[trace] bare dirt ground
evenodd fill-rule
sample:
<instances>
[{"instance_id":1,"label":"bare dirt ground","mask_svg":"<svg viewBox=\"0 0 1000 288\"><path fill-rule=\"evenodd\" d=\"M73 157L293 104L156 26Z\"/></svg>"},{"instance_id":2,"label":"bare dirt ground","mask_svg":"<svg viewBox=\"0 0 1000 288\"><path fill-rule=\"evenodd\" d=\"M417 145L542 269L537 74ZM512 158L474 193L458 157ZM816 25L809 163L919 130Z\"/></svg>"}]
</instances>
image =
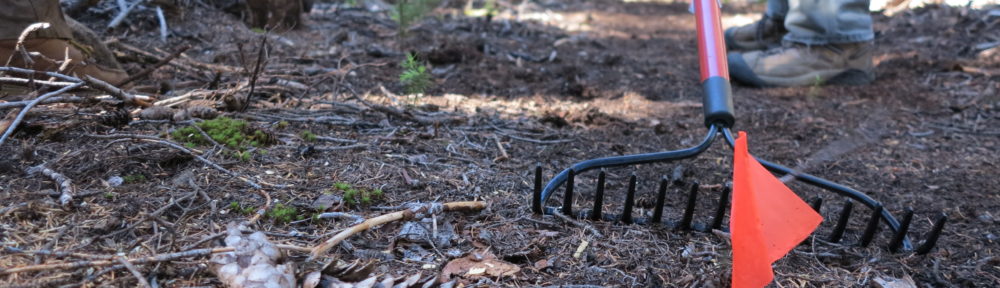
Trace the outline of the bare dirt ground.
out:
<instances>
[{"instance_id":1,"label":"bare dirt ground","mask_svg":"<svg viewBox=\"0 0 1000 288\"><path fill-rule=\"evenodd\" d=\"M269 47L247 112L224 112L267 134L270 143L242 157L217 145L196 146L196 153L243 177L238 179L205 165L187 153L152 142L93 135L149 135L177 141L169 134L187 124L111 117L120 108L108 103L42 105L0 150L0 239L5 247L136 257L221 246L219 234L230 223L252 219L249 227L288 247L313 247L351 224L351 220L315 219L317 197L343 194L336 183L384 193L366 205L333 205L322 208L370 218L392 211L392 207L415 202L484 201L489 206L481 212L439 214L435 227L450 238L442 242L414 241L401 233L402 223L388 224L353 237L323 256L344 261L376 259L374 276L438 275L452 259L486 252L520 268L514 275L501 277L455 276L459 284L477 287L579 285L618 287L729 287L730 249L726 238L713 233L685 232L663 227L582 221L601 234L552 216L533 216L529 209L534 166L541 163L547 175L589 158L677 149L694 145L703 135L693 18L684 3L554 0L507 4L493 19L461 17L461 4L448 4L401 36L394 21L382 13L326 3L317 3L301 29L267 35L247 28L233 15L195 4L168 11L172 35L161 44L152 11L138 11L121 27L101 32L129 71L135 73L188 44L192 48L130 89L162 100L184 95L216 102L246 96L263 37ZM760 89L735 86L738 130L748 131L752 154L857 188L883 203L896 216L907 206L916 211L910 235L918 244L939 212L950 217L938 247L925 256L885 251L890 235L885 227L869 248L855 247L867 217L855 216L841 244L825 243L844 199L794 182L790 186L805 199L823 197L825 221L812 240L775 264L776 287L869 287L878 279L911 278L920 287L994 287L1000 285L1000 205L998 169L1000 130L1000 47L1000 16L987 10L934 6L888 16L875 13L878 79L873 85ZM625 179L634 172L639 176L636 216L650 216L658 179L682 165L687 178L704 184L694 221L704 223L710 219L722 187L731 176L730 150L719 142L708 152L690 161L610 169L604 211L618 213L624 199ZM24 254L6 248L0 256L0 286L136 286L136 277L123 267L64 267L9 274L3 270L31 265L94 260L71 255L63 257ZM221 282L208 271L205 256L137 265L143 277L166 287L221 286ZM429 63L434 85L421 96L405 96L398 78L407 51ZM72 208L59 205L54 181L24 172L40 163L69 177L79 191ZM763 10L762 5L725 7L726 23L745 23ZM578 177L577 208L593 205L593 173ZM685 188L669 190L665 218L678 220L684 206ZM93 27L104 27L116 11L93 9L80 19ZM291 223L257 210L273 211L277 207L296 207ZM306 252L286 249L290 260L309 272ZM108 182L116 175L126 181L117 187ZM559 193L547 205L562 203ZM252 189L244 179L263 185Z\"/></svg>"}]
</instances>

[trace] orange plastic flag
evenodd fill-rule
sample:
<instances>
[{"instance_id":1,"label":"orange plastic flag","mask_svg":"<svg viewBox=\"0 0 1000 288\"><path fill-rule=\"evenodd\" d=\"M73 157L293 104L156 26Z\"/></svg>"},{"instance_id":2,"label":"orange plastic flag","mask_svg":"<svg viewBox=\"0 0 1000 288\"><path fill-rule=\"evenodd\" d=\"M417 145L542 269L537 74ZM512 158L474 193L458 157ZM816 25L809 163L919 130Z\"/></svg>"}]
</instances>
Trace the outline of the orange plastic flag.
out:
<instances>
[{"instance_id":1,"label":"orange plastic flag","mask_svg":"<svg viewBox=\"0 0 1000 288\"><path fill-rule=\"evenodd\" d=\"M772 263L779 259L804 240L822 221L822 217L785 185L768 171L748 153L746 132L739 132L734 151L734 165L732 207L730 225L733 254L732 287L763 287L773 280Z\"/></svg>"}]
</instances>

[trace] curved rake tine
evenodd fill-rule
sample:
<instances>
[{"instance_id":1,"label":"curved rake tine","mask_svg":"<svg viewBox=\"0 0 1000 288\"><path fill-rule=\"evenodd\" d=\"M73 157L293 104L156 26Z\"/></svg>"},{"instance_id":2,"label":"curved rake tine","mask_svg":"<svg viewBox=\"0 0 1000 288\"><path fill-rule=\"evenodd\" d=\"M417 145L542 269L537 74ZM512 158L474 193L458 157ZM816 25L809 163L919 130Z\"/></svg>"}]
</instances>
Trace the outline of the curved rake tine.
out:
<instances>
[{"instance_id":1,"label":"curved rake tine","mask_svg":"<svg viewBox=\"0 0 1000 288\"><path fill-rule=\"evenodd\" d=\"M890 242L889 251L894 253L898 251L901 246L904 239L908 230L913 216L913 209L909 207L905 209L900 225L900 229L894 236Z\"/></svg>"},{"instance_id":2,"label":"curved rake tine","mask_svg":"<svg viewBox=\"0 0 1000 288\"><path fill-rule=\"evenodd\" d=\"M926 241L916 250L916 254L921 255L929 253L936 244L937 241L942 232L948 217L942 212L937 218L928 236Z\"/></svg>"},{"instance_id":3,"label":"curved rake tine","mask_svg":"<svg viewBox=\"0 0 1000 288\"><path fill-rule=\"evenodd\" d=\"M829 242L838 243L841 239L846 229L849 219L851 213L854 205L852 201L848 200L844 205L841 211L839 216L838 221L831 235L830 234Z\"/></svg>"},{"instance_id":4,"label":"curved rake tine","mask_svg":"<svg viewBox=\"0 0 1000 288\"><path fill-rule=\"evenodd\" d=\"M813 199L810 204L811 208L817 213L819 213L821 212L821 208L823 203L823 199L819 197Z\"/></svg>"},{"instance_id":5,"label":"curved rake tine","mask_svg":"<svg viewBox=\"0 0 1000 288\"><path fill-rule=\"evenodd\" d=\"M687 202L683 216L682 220L679 227L684 230L691 230L691 223L693 219L693 215L696 204L697 198L697 194L699 189L699 185L697 182L693 182L689 191Z\"/></svg>"},{"instance_id":6,"label":"curved rake tine","mask_svg":"<svg viewBox=\"0 0 1000 288\"><path fill-rule=\"evenodd\" d=\"M807 173L803 173L782 165L770 162L760 158L756 158L767 170L780 174L793 176L797 181L831 192L847 197L873 209L882 204L860 191ZM893 231L898 231L899 223L888 210L883 209L882 217ZM735 140L730 129L725 127L721 129L727 144L732 148L735 144ZM908 238L904 238L903 249L912 249L912 245Z\"/></svg>"},{"instance_id":7,"label":"curved rake tine","mask_svg":"<svg viewBox=\"0 0 1000 288\"><path fill-rule=\"evenodd\" d=\"M821 214L820 210L821 210L823 199L819 197L816 197L810 202L810 206L817 214ZM812 235L810 235L799 244L800 245L805 245L809 243L811 237L816 237Z\"/></svg>"},{"instance_id":8,"label":"curved rake tine","mask_svg":"<svg viewBox=\"0 0 1000 288\"><path fill-rule=\"evenodd\" d=\"M573 193L574 188L575 172L574 170L570 169L568 175L567 181L566 183L566 187L563 204L561 212L565 215L569 217L574 217L572 213Z\"/></svg>"},{"instance_id":9,"label":"curved rake tine","mask_svg":"<svg viewBox=\"0 0 1000 288\"><path fill-rule=\"evenodd\" d=\"M555 175L542 189L542 203L550 198L554 193L556 189L566 183L570 169L576 173L580 173L594 169L651 163L675 161L694 157L702 153L708 149L719 133L719 126L713 124L709 125L707 133L703 139L695 146L677 150L650 153L608 157L588 160L579 162L564 170Z\"/></svg>"},{"instance_id":10,"label":"curved rake tine","mask_svg":"<svg viewBox=\"0 0 1000 288\"><path fill-rule=\"evenodd\" d=\"M542 193L542 169L541 165L537 165L535 169L534 182L534 186L532 202L532 211L536 214L543 214L541 199Z\"/></svg>"},{"instance_id":11,"label":"curved rake tine","mask_svg":"<svg viewBox=\"0 0 1000 288\"><path fill-rule=\"evenodd\" d=\"M606 175L605 171L601 171L598 176L596 192L595 196L593 209L590 217L592 221L598 221L602 220L602 212L604 193L605 187Z\"/></svg>"},{"instance_id":12,"label":"curved rake tine","mask_svg":"<svg viewBox=\"0 0 1000 288\"><path fill-rule=\"evenodd\" d=\"M881 219L881 213L884 208L880 204L874 209L872 210L872 214L868 222L860 240L860 245L863 247L867 247L872 241L878 229L878 225Z\"/></svg>"},{"instance_id":13,"label":"curved rake tine","mask_svg":"<svg viewBox=\"0 0 1000 288\"><path fill-rule=\"evenodd\" d=\"M654 223L661 223L663 211L665 203L665 199L667 188L669 184L667 177L662 177L659 185L658 194L654 210L653 218L651 222Z\"/></svg>"},{"instance_id":14,"label":"curved rake tine","mask_svg":"<svg viewBox=\"0 0 1000 288\"><path fill-rule=\"evenodd\" d=\"M634 200L636 189L637 179L635 174L632 174L629 178L628 190L627 192L625 205L621 217L621 221L627 224L632 224L633 222L632 212L634 204Z\"/></svg>"},{"instance_id":15,"label":"curved rake tine","mask_svg":"<svg viewBox=\"0 0 1000 288\"><path fill-rule=\"evenodd\" d=\"M731 189L728 187L724 187L721 192L719 201L719 205L714 216L711 228L716 229L721 229L723 223L723 219L729 205L729 197Z\"/></svg>"}]
</instances>

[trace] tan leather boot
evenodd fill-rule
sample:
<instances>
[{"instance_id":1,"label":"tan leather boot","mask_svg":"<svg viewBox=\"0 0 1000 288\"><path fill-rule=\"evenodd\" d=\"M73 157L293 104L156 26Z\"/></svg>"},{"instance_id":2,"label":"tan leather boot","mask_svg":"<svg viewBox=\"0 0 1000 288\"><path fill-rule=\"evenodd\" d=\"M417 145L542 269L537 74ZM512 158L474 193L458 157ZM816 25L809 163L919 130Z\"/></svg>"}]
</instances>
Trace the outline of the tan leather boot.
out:
<instances>
[{"instance_id":1,"label":"tan leather boot","mask_svg":"<svg viewBox=\"0 0 1000 288\"><path fill-rule=\"evenodd\" d=\"M799 44L786 43L784 46L763 51L753 51L744 53L730 52L728 56L731 80L758 87L777 86L802 86L832 84L855 85L867 84L873 81L875 77L874 73L873 56L874 48L871 42L860 43L810 46Z\"/></svg>"},{"instance_id":2,"label":"tan leather boot","mask_svg":"<svg viewBox=\"0 0 1000 288\"><path fill-rule=\"evenodd\" d=\"M761 19L754 23L742 26L729 28L724 31L724 36L728 50L761 50L770 48L780 46L782 37L788 32L784 27L783 21L763 15Z\"/></svg>"},{"instance_id":3,"label":"tan leather boot","mask_svg":"<svg viewBox=\"0 0 1000 288\"><path fill-rule=\"evenodd\" d=\"M27 63L21 53L15 53L14 46L17 40L0 40L0 61L6 63L7 59L11 59L10 66L25 68L41 71L57 71L68 58L69 64L60 72L67 75L83 77L81 76L88 75L112 84L119 83L128 77L127 73L121 69L98 64L77 47L66 40L60 39L29 39L24 42L25 50L40 54L30 58L32 63Z\"/></svg>"}]
</instances>

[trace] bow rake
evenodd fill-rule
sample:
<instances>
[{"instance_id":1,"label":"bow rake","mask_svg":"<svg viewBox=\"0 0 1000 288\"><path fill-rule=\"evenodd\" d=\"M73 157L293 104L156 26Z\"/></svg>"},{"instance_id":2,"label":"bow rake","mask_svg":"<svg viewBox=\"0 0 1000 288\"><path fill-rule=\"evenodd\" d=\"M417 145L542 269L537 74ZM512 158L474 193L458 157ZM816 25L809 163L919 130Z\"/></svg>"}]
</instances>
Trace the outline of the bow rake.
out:
<instances>
[{"instance_id":1,"label":"bow rake","mask_svg":"<svg viewBox=\"0 0 1000 288\"><path fill-rule=\"evenodd\" d=\"M736 121L720 18L720 9L715 0L694 0L692 4L696 19L701 78L703 89L703 109L707 133L700 143L692 147L678 150L592 159L579 162L560 172L543 186L543 171L540 165L536 167L534 175L534 187L531 208L534 214L550 214L559 213L575 218L596 221L619 221L626 224L664 225L671 228L706 232L714 229L727 230L723 222L729 204L730 188L724 187L721 191L714 215L710 223L692 223L700 187L698 183L685 181L681 170L675 170L671 178L661 178L652 216L636 218L634 212L637 177L633 173L629 178L624 206L620 214L607 214L602 212L606 180L606 173L602 168L618 167L642 164L671 162L696 157L710 148L720 134L731 149L736 143L731 128ZM935 246L948 218L945 214L939 213L921 244L915 247L907 235L913 216L913 209L905 208L899 221L882 203L857 190L807 173L803 173L779 164L755 158L769 171L847 198L841 209L834 227L827 240L833 243L841 242L855 208L855 201L867 207L870 213L857 245L864 247L869 246L875 237L881 222L887 224L892 233L888 246L890 252L912 251L918 254L927 254ZM575 213L573 206L575 177L582 173L599 168L592 210ZM679 221L666 221L662 220L667 190L670 186L687 187L688 194L682 216ZM559 187L565 185L561 206L544 206ZM823 198L815 198L810 204L818 214L823 203Z\"/></svg>"}]
</instances>

